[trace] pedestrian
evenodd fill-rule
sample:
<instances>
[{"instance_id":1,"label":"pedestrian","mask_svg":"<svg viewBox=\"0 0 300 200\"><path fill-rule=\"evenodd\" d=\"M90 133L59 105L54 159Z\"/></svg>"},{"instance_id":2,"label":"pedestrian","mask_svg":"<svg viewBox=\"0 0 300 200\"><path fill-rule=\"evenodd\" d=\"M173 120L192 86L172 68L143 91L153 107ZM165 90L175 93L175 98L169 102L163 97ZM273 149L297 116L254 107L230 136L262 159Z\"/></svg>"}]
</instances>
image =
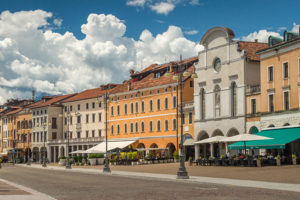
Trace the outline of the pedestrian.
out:
<instances>
[{"instance_id":1,"label":"pedestrian","mask_svg":"<svg viewBox=\"0 0 300 200\"><path fill-rule=\"evenodd\" d=\"M228 158L230 158L230 153L231 152L227 151L226 156Z\"/></svg>"}]
</instances>

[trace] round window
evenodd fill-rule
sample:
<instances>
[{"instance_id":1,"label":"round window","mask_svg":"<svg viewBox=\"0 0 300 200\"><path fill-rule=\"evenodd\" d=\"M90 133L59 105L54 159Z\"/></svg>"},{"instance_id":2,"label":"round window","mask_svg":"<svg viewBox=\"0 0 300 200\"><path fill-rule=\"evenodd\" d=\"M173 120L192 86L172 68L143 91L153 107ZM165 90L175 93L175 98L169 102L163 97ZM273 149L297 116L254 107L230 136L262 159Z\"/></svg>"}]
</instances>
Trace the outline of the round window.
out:
<instances>
[{"instance_id":1,"label":"round window","mask_svg":"<svg viewBox=\"0 0 300 200\"><path fill-rule=\"evenodd\" d=\"M220 58L216 58L214 61L213 66L215 71L219 72L221 69L221 62Z\"/></svg>"}]
</instances>

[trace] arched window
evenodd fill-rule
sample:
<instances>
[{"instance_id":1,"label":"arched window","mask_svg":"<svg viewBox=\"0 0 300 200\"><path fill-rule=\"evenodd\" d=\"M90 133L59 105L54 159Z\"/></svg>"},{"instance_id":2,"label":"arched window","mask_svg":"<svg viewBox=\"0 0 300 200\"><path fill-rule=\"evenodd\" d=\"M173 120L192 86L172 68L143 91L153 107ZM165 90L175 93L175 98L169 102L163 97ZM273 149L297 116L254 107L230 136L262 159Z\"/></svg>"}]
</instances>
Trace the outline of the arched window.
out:
<instances>
[{"instance_id":1,"label":"arched window","mask_svg":"<svg viewBox=\"0 0 300 200\"><path fill-rule=\"evenodd\" d=\"M114 114L114 109L112 105L111 107L111 116L115 115Z\"/></svg>"},{"instance_id":2,"label":"arched window","mask_svg":"<svg viewBox=\"0 0 300 200\"><path fill-rule=\"evenodd\" d=\"M133 133L133 123L131 123L130 126L130 132Z\"/></svg>"},{"instance_id":3,"label":"arched window","mask_svg":"<svg viewBox=\"0 0 300 200\"><path fill-rule=\"evenodd\" d=\"M124 132L126 135L127 131L127 124L124 124Z\"/></svg>"},{"instance_id":4,"label":"arched window","mask_svg":"<svg viewBox=\"0 0 300 200\"><path fill-rule=\"evenodd\" d=\"M153 130L153 122L151 120L149 123L149 132L152 132Z\"/></svg>"},{"instance_id":5,"label":"arched window","mask_svg":"<svg viewBox=\"0 0 300 200\"><path fill-rule=\"evenodd\" d=\"M169 127L169 125L168 127L169 123L168 120L165 120L165 131L168 131Z\"/></svg>"},{"instance_id":6,"label":"arched window","mask_svg":"<svg viewBox=\"0 0 300 200\"><path fill-rule=\"evenodd\" d=\"M221 111L221 106L220 97L220 93L221 89L220 89L219 85L216 85L214 89L214 105L215 117L220 117Z\"/></svg>"},{"instance_id":7,"label":"arched window","mask_svg":"<svg viewBox=\"0 0 300 200\"><path fill-rule=\"evenodd\" d=\"M167 109L168 109L168 98L166 97L164 101L164 108Z\"/></svg>"},{"instance_id":8,"label":"arched window","mask_svg":"<svg viewBox=\"0 0 300 200\"><path fill-rule=\"evenodd\" d=\"M236 92L237 86L235 82L232 82L231 85L230 89L231 91L231 116L236 116L237 110L237 100L236 95L237 97Z\"/></svg>"},{"instance_id":9,"label":"arched window","mask_svg":"<svg viewBox=\"0 0 300 200\"><path fill-rule=\"evenodd\" d=\"M159 112L160 108L160 99L157 99L157 109Z\"/></svg>"},{"instance_id":10,"label":"arched window","mask_svg":"<svg viewBox=\"0 0 300 200\"><path fill-rule=\"evenodd\" d=\"M138 122L136 122L135 125L135 132L138 132Z\"/></svg>"},{"instance_id":11,"label":"arched window","mask_svg":"<svg viewBox=\"0 0 300 200\"><path fill-rule=\"evenodd\" d=\"M145 112L145 102L143 100L141 103L141 112Z\"/></svg>"},{"instance_id":12,"label":"arched window","mask_svg":"<svg viewBox=\"0 0 300 200\"><path fill-rule=\"evenodd\" d=\"M161 123L159 119L157 122L157 131L161 131Z\"/></svg>"},{"instance_id":13,"label":"arched window","mask_svg":"<svg viewBox=\"0 0 300 200\"><path fill-rule=\"evenodd\" d=\"M127 115L128 111L127 108L127 104L125 104L124 107L124 115Z\"/></svg>"},{"instance_id":14,"label":"arched window","mask_svg":"<svg viewBox=\"0 0 300 200\"><path fill-rule=\"evenodd\" d=\"M152 112L153 110L153 101L151 99L149 102L149 111Z\"/></svg>"},{"instance_id":15,"label":"arched window","mask_svg":"<svg viewBox=\"0 0 300 200\"><path fill-rule=\"evenodd\" d=\"M117 128L117 133L119 136L120 132L120 125L118 123Z\"/></svg>"},{"instance_id":16,"label":"arched window","mask_svg":"<svg viewBox=\"0 0 300 200\"><path fill-rule=\"evenodd\" d=\"M115 134L114 133L114 127L115 126L111 125L111 135Z\"/></svg>"},{"instance_id":17,"label":"arched window","mask_svg":"<svg viewBox=\"0 0 300 200\"><path fill-rule=\"evenodd\" d=\"M173 108L176 108L177 106L177 100L176 96L173 96L172 101Z\"/></svg>"},{"instance_id":18,"label":"arched window","mask_svg":"<svg viewBox=\"0 0 300 200\"><path fill-rule=\"evenodd\" d=\"M200 118L201 120L205 119L205 89L203 88L201 88L200 93L200 105L201 103L200 108L201 106L200 114Z\"/></svg>"},{"instance_id":19,"label":"arched window","mask_svg":"<svg viewBox=\"0 0 300 200\"><path fill-rule=\"evenodd\" d=\"M141 122L141 132L144 132L145 128L144 122Z\"/></svg>"},{"instance_id":20,"label":"arched window","mask_svg":"<svg viewBox=\"0 0 300 200\"><path fill-rule=\"evenodd\" d=\"M173 119L173 130L176 130L177 128L177 120L175 119Z\"/></svg>"},{"instance_id":21,"label":"arched window","mask_svg":"<svg viewBox=\"0 0 300 200\"><path fill-rule=\"evenodd\" d=\"M130 113L133 114L134 112L134 106L132 102L130 105Z\"/></svg>"},{"instance_id":22,"label":"arched window","mask_svg":"<svg viewBox=\"0 0 300 200\"><path fill-rule=\"evenodd\" d=\"M117 105L117 115L120 115L120 105Z\"/></svg>"},{"instance_id":23,"label":"arched window","mask_svg":"<svg viewBox=\"0 0 300 200\"><path fill-rule=\"evenodd\" d=\"M135 105L135 112L138 113L139 112L138 109L139 111L138 107L139 109L138 102L136 102Z\"/></svg>"}]
</instances>

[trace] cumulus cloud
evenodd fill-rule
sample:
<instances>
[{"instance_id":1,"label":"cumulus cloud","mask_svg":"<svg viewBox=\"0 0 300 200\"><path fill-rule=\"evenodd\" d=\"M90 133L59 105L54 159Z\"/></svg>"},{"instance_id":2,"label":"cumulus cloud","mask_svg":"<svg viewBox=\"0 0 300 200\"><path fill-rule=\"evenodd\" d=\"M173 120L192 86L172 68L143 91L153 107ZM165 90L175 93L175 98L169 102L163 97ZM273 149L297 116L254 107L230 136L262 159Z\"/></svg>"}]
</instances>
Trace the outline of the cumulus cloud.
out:
<instances>
[{"instance_id":1,"label":"cumulus cloud","mask_svg":"<svg viewBox=\"0 0 300 200\"><path fill-rule=\"evenodd\" d=\"M200 32L196 30L193 30L189 31L185 31L184 33L188 35L194 35L199 33Z\"/></svg>"},{"instance_id":2,"label":"cumulus cloud","mask_svg":"<svg viewBox=\"0 0 300 200\"><path fill-rule=\"evenodd\" d=\"M112 82L120 82L128 78L129 73L129 69L141 70L145 67L153 63L162 63L168 60L178 60L180 53L185 57L189 57L196 56L201 47L197 44L185 38L181 29L175 26L171 26L164 32L155 36L148 30L144 30L140 35L140 39L136 40L124 36L126 30L126 26L123 21L112 15L96 14L90 14L87 19L87 22L81 26L81 30L85 37L79 41L70 31L63 34L56 32L54 26L58 27L62 25L63 21L55 21L53 18L52 13L41 10L34 11L24 11L12 13L8 11L3 11L0 16L0 104L5 102L9 98L30 98L32 87L36 90L38 94L42 93L55 94L64 94L68 93L79 92L85 89L97 87L101 84Z\"/></svg>"},{"instance_id":3,"label":"cumulus cloud","mask_svg":"<svg viewBox=\"0 0 300 200\"><path fill-rule=\"evenodd\" d=\"M147 1L148 0L129 0L131 1L127 1L126 4L126 5L131 6L135 6L144 7L144 6Z\"/></svg>"},{"instance_id":4,"label":"cumulus cloud","mask_svg":"<svg viewBox=\"0 0 300 200\"><path fill-rule=\"evenodd\" d=\"M158 3L157 3L153 5L150 6L151 9L157 13L160 14L168 15L170 12L174 10L175 6L173 3L167 2L160 2Z\"/></svg>"},{"instance_id":5,"label":"cumulus cloud","mask_svg":"<svg viewBox=\"0 0 300 200\"><path fill-rule=\"evenodd\" d=\"M293 27L291 31L294 32L299 32L299 27L300 25L299 25L294 22L293 25Z\"/></svg>"},{"instance_id":6,"label":"cumulus cloud","mask_svg":"<svg viewBox=\"0 0 300 200\"><path fill-rule=\"evenodd\" d=\"M254 41L256 38L258 41L259 42L266 42L268 41L268 37L271 35L277 37L281 37L279 33L277 32L268 31L264 29L265 30L260 30L257 32L250 33L249 35L242 37L242 40L247 41Z\"/></svg>"}]
</instances>

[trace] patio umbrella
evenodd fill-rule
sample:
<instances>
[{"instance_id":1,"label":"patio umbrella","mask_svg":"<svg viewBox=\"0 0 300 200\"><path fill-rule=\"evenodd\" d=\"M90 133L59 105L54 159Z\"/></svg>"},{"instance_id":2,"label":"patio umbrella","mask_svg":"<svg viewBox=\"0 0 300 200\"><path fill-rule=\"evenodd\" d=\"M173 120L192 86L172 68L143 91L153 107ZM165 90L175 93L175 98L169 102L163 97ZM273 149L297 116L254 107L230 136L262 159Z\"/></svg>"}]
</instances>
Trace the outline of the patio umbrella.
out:
<instances>
[{"instance_id":1,"label":"patio umbrella","mask_svg":"<svg viewBox=\"0 0 300 200\"><path fill-rule=\"evenodd\" d=\"M194 144L198 144L211 143L215 143L224 142L221 140L223 140L228 137L220 136L215 136L210 138L209 138L195 142L194 143Z\"/></svg>"},{"instance_id":2,"label":"patio umbrella","mask_svg":"<svg viewBox=\"0 0 300 200\"><path fill-rule=\"evenodd\" d=\"M274 139L272 138L266 137L253 134L240 134L235 136L229 137L227 137L222 140L222 142L244 142L244 147L246 153L246 141L252 141L261 140L265 140Z\"/></svg>"},{"instance_id":3,"label":"patio umbrella","mask_svg":"<svg viewBox=\"0 0 300 200\"><path fill-rule=\"evenodd\" d=\"M69 154L74 154L85 153L86 150L76 150L78 151L74 151Z\"/></svg>"}]
</instances>

